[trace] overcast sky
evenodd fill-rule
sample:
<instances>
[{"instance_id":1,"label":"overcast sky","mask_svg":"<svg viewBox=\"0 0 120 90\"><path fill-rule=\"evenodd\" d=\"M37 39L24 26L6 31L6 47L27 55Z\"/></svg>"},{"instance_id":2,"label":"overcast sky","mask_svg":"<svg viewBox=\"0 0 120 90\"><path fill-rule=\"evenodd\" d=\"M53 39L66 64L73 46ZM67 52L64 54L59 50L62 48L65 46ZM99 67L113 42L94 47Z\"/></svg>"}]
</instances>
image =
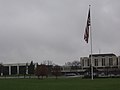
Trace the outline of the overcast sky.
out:
<instances>
[{"instance_id":1,"label":"overcast sky","mask_svg":"<svg viewBox=\"0 0 120 90\"><path fill-rule=\"evenodd\" d=\"M0 62L5 63L23 63L32 61L40 63L45 60L50 60L57 64L62 64L62 65L66 62L70 61L79 60L80 58L81 57L88 56L90 52L90 43L86 43L83 38L86 22L89 4L91 4L91 15L93 42L93 53L106 53L115 53L118 57L120 54L120 4L120 0L0 0Z\"/></svg>"}]
</instances>

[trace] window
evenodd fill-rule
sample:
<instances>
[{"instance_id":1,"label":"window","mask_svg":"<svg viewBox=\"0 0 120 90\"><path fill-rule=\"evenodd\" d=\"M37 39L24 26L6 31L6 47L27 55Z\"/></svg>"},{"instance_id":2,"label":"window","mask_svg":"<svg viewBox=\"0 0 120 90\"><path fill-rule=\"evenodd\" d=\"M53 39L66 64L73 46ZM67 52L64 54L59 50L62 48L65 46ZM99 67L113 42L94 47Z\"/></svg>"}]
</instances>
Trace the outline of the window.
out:
<instances>
[{"instance_id":1,"label":"window","mask_svg":"<svg viewBox=\"0 0 120 90\"><path fill-rule=\"evenodd\" d=\"M91 64L90 60L91 59L88 59L87 66L90 66L90 62Z\"/></svg>"},{"instance_id":2,"label":"window","mask_svg":"<svg viewBox=\"0 0 120 90\"><path fill-rule=\"evenodd\" d=\"M113 58L109 58L109 66L112 66L113 64Z\"/></svg>"},{"instance_id":3,"label":"window","mask_svg":"<svg viewBox=\"0 0 120 90\"><path fill-rule=\"evenodd\" d=\"M105 66L105 58L102 58L102 66Z\"/></svg>"},{"instance_id":4,"label":"window","mask_svg":"<svg viewBox=\"0 0 120 90\"><path fill-rule=\"evenodd\" d=\"M95 66L98 66L98 59L95 59Z\"/></svg>"},{"instance_id":5,"label":"window","mask_svg":"<svg viewBox=\"0 0 120 90\"><path fill-rule=\"evenodd\" d=\"M84 58L82 61L82 66L84 66Z\"/></svg>"},{"instance_id":6,"label":"window","mask_svg":"<svg viewBox=\"0 0 120 90\"><path fill-rule=\"evenodd\" d=\"M115 60L117 60L116 63L117 66L118 64L118 58Z\"/></svg>"}]
</instances>

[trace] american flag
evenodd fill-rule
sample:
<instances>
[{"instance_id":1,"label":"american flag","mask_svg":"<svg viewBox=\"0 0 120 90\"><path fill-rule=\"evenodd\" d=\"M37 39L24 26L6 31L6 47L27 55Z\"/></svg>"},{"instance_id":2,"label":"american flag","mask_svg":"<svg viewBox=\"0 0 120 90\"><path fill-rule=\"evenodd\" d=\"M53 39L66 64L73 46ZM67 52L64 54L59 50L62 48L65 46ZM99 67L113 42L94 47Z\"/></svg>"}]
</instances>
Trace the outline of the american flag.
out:
<instances>
[{"instance_id":1,"label":"american flag","mask_svg":"<svg viewBox=\"0 0 120 90\"><path fill-rule=\"evenodd\" d=\"M91 23L90 16L90 7L89 10L88 15L87 22L84 35L84 39L88 44L89 35L89 31Z\"/></svg>"}]
</instances>

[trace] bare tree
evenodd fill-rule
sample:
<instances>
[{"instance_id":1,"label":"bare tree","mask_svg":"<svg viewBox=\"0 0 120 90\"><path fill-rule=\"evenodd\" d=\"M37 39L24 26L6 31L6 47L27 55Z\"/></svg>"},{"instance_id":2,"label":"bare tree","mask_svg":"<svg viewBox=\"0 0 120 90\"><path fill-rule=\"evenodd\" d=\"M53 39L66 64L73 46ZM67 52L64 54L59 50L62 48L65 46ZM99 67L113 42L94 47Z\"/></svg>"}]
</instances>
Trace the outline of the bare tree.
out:
<instances>
[{"instance_id":1,"label":"bare tree","mask_svg":"<svg viewBox=\"0 0 120 90\"><path fill-rule=\"evenodd\" d=\"M72 62L67 62L66 64L65 62L65 66L72 66Z\"/></svg>"},{"instance_id":2,"label":"bare tree","mask_svg":"<svg viewBox=\"0 0 120 90\"><path fill-rule=\"evenodd\" d=\"M46 65L42 64L40 65L38 65L35 71L35 75L39 77L38 78L41 76L43 80L43 76L46 76L47 78L48 74L48 69Z\"/></svg>"},{"instance_id":3,"label":"bare tree","mask_svg":"<svg viewBox=\"0 0 120 90\"><path fill-rule=\"evenodd\" d=\"M52 74L52 68L54 64L53 62L49 60L46 60L41 63L45 65L46 65L48 69L48 75L51 76Z\"/></svg>"},{"instance_id":4,"label":"bare tree","mask_svg":"<svg viewBox=\"0 0 120 90\"><path fill-rule=\"evenodd\" d=\"M79 69L80 65L80 62L75 60L75 61L72 62L72 69L76 69L75 70Z\"/></svg>"},{"instance_id":5,"label":"bare tree","mask_svg":"<svg viewBox=\"0 0 120 90\"><path fill-rule=\"evenodd\" d=\"M49 60L46 60L42 62L44 63L42 64L47 65L53 65L53 62Z\"/></svg>"},{"instance_id":6,"label":"bare tree","mask_svg":"<svg viewBox=\"0 0 120 90\"><path fill-rule=\"evenodd\" d=\"M53 67L53 71L52 71L54 76L55 76L57 80L58 76L62 75L61 74L61 67L57 65Z\"/></svg>"},{"instance_id":7,"label":"bare tree","mask_svg":"<svg viewBox=\"0 0 120 90\"><path fill-rule=\"evenodd\" d=\"M65 63L65 66L67 66L71 68L71 70L76 70L80 68L80 61L75 60L75 61Z\"/></svg>"}]
</instances>

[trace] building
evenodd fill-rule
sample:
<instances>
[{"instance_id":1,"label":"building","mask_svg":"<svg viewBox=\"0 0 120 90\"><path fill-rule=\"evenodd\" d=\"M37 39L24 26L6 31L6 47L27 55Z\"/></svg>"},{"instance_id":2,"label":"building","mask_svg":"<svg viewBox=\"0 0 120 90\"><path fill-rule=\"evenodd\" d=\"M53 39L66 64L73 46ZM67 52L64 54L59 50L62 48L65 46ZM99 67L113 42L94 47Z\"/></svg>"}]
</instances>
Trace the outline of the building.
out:
<instances>
[{"instance_id":1,"label":"building","mask_svg":"<svg viewBox=\"0 0 120 90\"><path fill-rule=\"evenodd\" d=\"M120 68L120 57L118 57L114 54L110 53L111 54L93 54L92 57L92 61L91 61L91 55L88 56L90 57L81 57L81 59L80 60L82 69L87 70L90 68L91 64L91 62L92 62L92 65L94 68L95 69L97 70L97 74L102 75L113 75L120 74L119 70Z\"/></svg>"},{"instance_id":2,"label":"building","mask_svg":"<svg viewBox=\"0 0 120 90\"><path fill-rule=\"evenodd\" d=\"M30 63L17 63L15 64L4 64L1 66L0 67L0 74L1 76L6 75L18 75L29 74L30 70L29 67L30 69ZM37 63L34 63L34 68L38 67L37 66Z\"/></svg>"}]
</instances>

